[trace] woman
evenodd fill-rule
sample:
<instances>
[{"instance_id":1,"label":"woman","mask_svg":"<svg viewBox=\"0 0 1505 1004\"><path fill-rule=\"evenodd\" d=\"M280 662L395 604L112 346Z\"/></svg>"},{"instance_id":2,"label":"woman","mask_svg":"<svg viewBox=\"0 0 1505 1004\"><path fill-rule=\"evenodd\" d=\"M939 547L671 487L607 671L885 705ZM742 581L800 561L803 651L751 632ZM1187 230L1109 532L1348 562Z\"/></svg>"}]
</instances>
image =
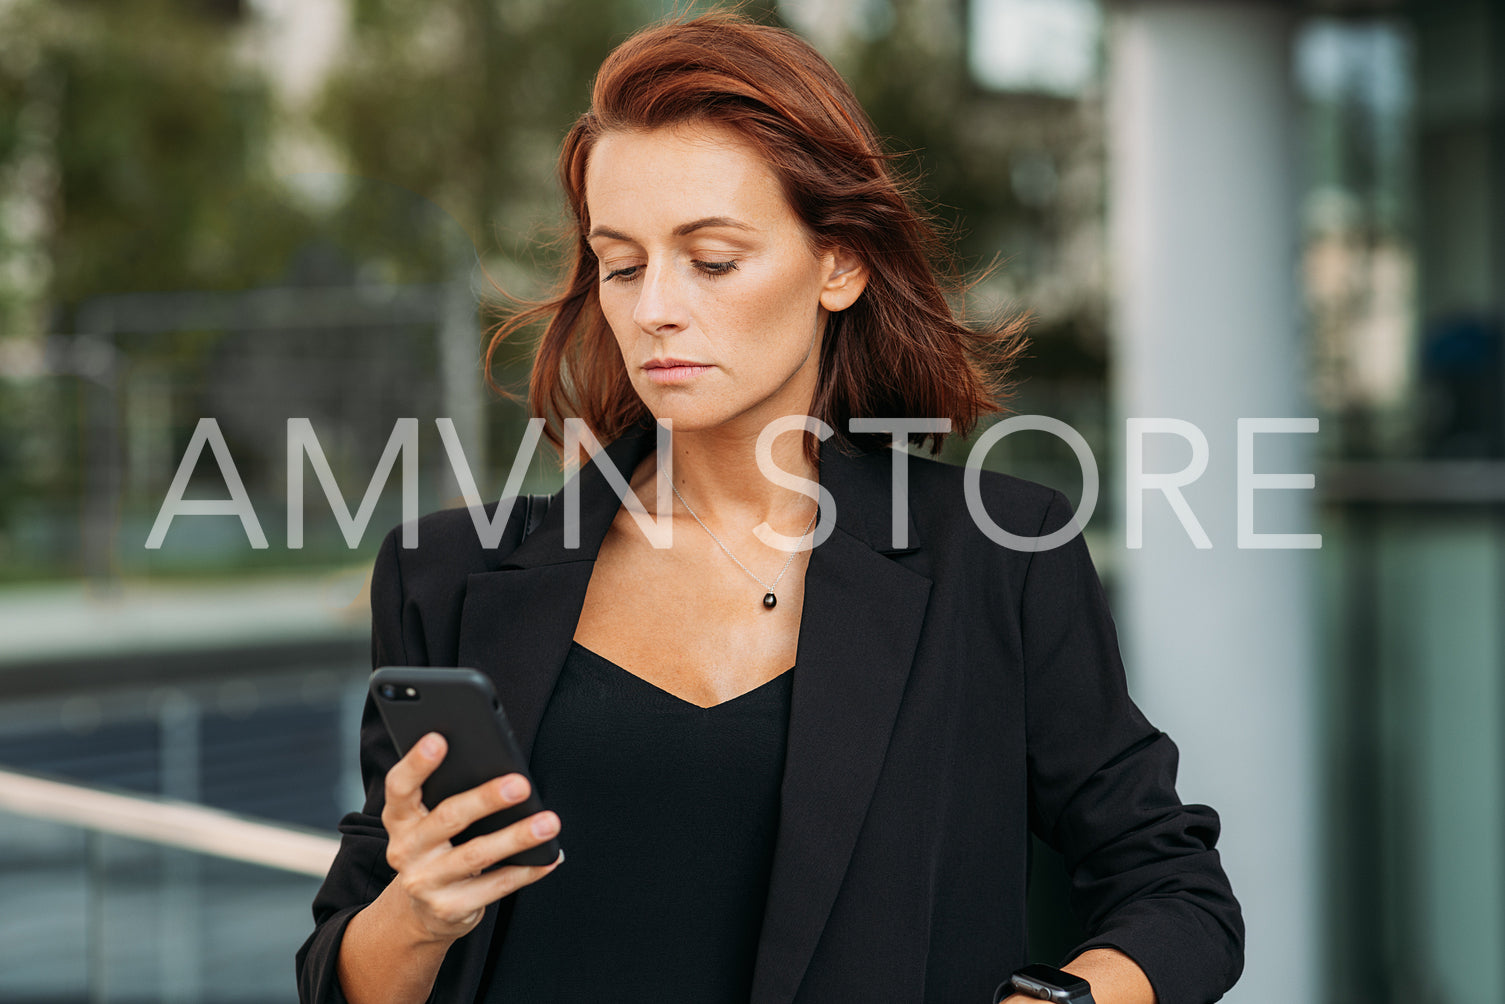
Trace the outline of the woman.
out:
<instances>
[{"instance_id":1,"label":"woman","mask_svg":"<svg viewBox=\"0 0 1505 1004\"><path fill-rule=\"evenodd\" d=\"M1017 353L1017 332L972 333L953 318L927 257L934 239L894 181L866 117L834 69L794 35L721 14L649 28L613 51L561 153L561 177L579 228L575 260L558 298L505 324L493 340L545 319L530 395L557 446L561 418L579 416L604 447L527 540L515 506L499 548L483 548L464 509L427 516L413 552L387 537L372 579L374 664L472 665L492 675L548 810L455 848L448 840L472 821L526 797L528 782L514 774L425 809L419 788L445 751L435 735L400 759L369 706L361 735L368 805L342 822L342 849L315 903L316 929L297 958L304 1001L532 1001L979 1002L1009 994L1011 974L1027 961L1024 922L1029 829L1064 851L1080 911L1093 932L1064 968L1090 983L1091 998L1062 981L1061 999L1109 1004L1196 1004L1218 998L1241 970L1242 922L1214 850L1218 818L1206 807L1181 805L1173 790L1176 749L1128 700L1111 620L1081 537L1046 551L996 545L967 510L961 468L911 457L901 493L889 433L852 430L853 418L940 417L962 433L995 404L987 367ZM1061 494L1002 474L984 474L980 492L990 520L1017 537L1041 537L1072 520ZM570 856L547 866L483 868L557 835ZM646 516L673 528L667 547L644 530ZM933 426L904 437L938 448L945 434ZM658 452L658 428L672 428L671 448Z\"/></svg>"}]
</instances>

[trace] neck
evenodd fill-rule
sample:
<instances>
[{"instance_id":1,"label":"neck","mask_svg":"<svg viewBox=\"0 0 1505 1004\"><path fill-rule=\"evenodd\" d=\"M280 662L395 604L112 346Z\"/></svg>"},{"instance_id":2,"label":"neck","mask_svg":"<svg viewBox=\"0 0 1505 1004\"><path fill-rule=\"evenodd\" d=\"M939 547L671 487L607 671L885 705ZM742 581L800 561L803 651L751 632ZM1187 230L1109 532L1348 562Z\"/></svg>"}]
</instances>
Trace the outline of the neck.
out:
<instances>
[{"instance_id":1,"label":"neck","mask_svg":"<svg viewBox=\"0 0 1505 1004\"><path fill-rule=\"evenodd\" d=\"M814 511L814 501L808 496L769 479L757 465L757 441L762 428L736 431L723 427L711 430L675 431L672 438L672 483L695 514L712 526L750 528L766 521L775 529L796 536ZM803 432L787 432L773 440L769 458L776 473L818 482L818 472L805 456ZM633 484L650 513L655 511L658 468L656 451L645 459Z\"/></svg>"}]
</instances>

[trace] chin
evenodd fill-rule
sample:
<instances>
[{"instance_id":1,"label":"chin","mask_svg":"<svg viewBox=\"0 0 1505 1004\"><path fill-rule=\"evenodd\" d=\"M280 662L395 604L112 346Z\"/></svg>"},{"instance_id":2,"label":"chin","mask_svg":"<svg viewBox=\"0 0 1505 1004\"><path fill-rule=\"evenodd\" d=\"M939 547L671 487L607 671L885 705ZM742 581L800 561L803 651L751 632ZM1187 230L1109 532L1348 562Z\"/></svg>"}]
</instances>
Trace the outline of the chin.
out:
<instances>
[{"instance_id":1,"label":"chin","mask_svg":"<svg viewBox=\"0 0 1505 1004\"><path fill-rule=\"evenodd\" d=\"M640 392L640 397L649 411L660 424L669 423L675 433L695 433L723 429L731 432L734 425L742 433L749 422L757 422L759 433L763 424L784 413L805 413L792 406L781 409L776 398L754 396L747 400L712 399L711 395L665 392L664 388L652 387Z\"/></svg>"},{"instance_id":2,"label":"chin","mask_svg":"<svg viewBox=\"0 0 1505 1004\"><path fill-rule=\"evenodd\" d=\"M703 403L684 398L677 401L651 397L644 400L652 416L661 424L670 424L675 433L693 433L712 430L723 426L737 417L741 412L720 407L710 408Z\"/></svg>"},{"instance_id":3,"label":"chin","mask_svg":"<svg viewBox=\"0 0 1505 1004\"><path fill-rule=\"evenodd\" d=\"M656 407L650 406L649 410L660 424L670 424L675 433L687 433L703 431L716 428L725 421L725 416L708 416L702 410L670 407Z\"/></svg>"}]
</instances>

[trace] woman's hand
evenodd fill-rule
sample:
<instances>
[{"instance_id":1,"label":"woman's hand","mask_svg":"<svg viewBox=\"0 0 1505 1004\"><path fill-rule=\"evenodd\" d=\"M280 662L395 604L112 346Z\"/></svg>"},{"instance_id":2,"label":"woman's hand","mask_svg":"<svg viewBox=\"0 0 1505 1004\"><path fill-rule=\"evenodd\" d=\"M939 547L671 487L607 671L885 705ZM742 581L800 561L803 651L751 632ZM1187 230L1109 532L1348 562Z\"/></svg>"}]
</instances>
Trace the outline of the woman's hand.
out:
<instances>
[{"instance_id":1,"label":"woman's hand","mask_svg":"<svg viewBox=\"0 0 1505 1004\"><path fill-rule=\"evenodd\" d=\"M422 804L421 787L444 758L447 747L441 735L428 734L387 773L382 821L389 837L387 860L398 875L374 901L351 918L341 942L337 971L343 993L351 1003L418 1004L426 1000L449 945L475 928L488 905L549 874L564 858L543 866L507 865L483 874L488 866L544 842L559 832L561 822L553 812L541 811L501 829L454 846L451 839L479 819L527 799L530 789L527 780L516 773L497 778L446 799L430 810Z\"/></svg>"},{"instance_id":2,"label":"woman's hand","mask_svg":"<svg viewBox=\"0 0 1505 1004\"><path fill-rule=\"evenodd\" d=\"M446 944L470 932L482 917L485 907L552 872L564 856L545 866L507 866L482 874L492 864L547 841L560 831L559 818L546 810L455 847L450 840L477 820L526 800L531 789L526 777L512 773L446 799L430 810L421 801L421 786L444 759L447 747L442 737L431 732L387 773L382 821L389 835L387 862L398 873L394 883L404 894L419 936Z\"/></svg>"}]
</instances>

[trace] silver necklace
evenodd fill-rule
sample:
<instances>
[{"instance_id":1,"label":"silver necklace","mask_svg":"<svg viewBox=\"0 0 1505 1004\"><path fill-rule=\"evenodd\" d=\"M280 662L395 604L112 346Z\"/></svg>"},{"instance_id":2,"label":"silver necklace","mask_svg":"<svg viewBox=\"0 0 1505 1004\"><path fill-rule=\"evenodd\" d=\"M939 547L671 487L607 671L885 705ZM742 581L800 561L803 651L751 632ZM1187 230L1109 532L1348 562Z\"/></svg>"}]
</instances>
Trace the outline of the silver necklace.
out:
<instances>
[{"instance_id":1,"label":"silver necklace","mask_svg":"<svg viewBox=\"0 0 1505 1004\"><path fill-rule=\"evenodd\" d=\"M690 514L726 554L766 590L762 602L765 609L773 609L776 605L775 587L792 562L796 550L791 550L783 568L771 584L766 584L735 556L717 536L698 516L680 494L676 486L671 482L671 488ZM818 505L805 529L798 539L802 541L812 526L818 513Z\"/></svg>"}]
</instances>

